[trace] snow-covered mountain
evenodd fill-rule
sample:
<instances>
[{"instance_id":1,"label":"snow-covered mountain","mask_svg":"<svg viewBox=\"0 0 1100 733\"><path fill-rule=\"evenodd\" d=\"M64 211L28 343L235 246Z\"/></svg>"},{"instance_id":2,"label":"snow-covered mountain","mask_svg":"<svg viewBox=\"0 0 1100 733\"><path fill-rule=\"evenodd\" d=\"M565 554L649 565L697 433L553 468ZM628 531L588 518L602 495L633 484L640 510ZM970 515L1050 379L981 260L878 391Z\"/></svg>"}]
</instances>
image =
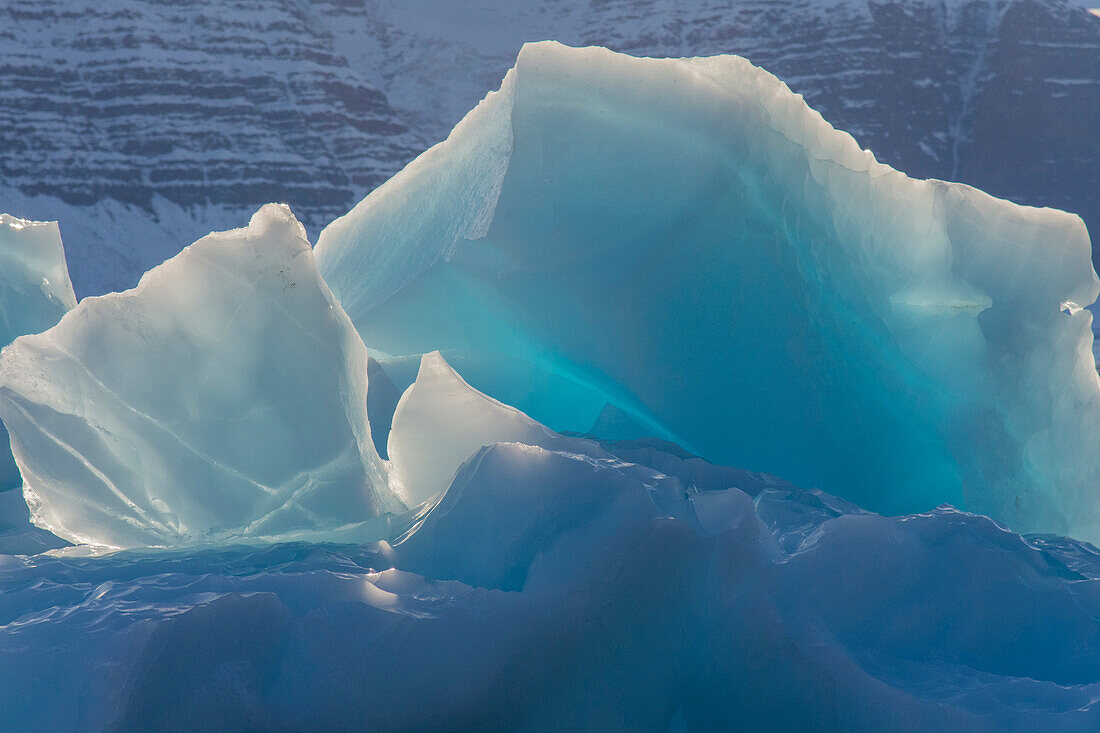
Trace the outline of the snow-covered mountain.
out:
<instances>
[{"instance_id":1,"label":"snow-covered mountain","mask_svg":"<svg viewBox=\"0 0 1100 733\"><path fill-rule=\"evenodd\" d=\"M0 209L26 218L60 219L75 288L83 295L132 286L141 273L208 231L243 225L255 209L268 200L288 201L312 234L433 143L501 79L523 41L553 38L572 45L597 44L638 55L681 56L737 52L780 76L837 127L847 130L882 160L913 175L964 181L1015 201L1068 209L1100 227L1100 18L1068 0L591 0L585 3L544 0L401 1L305 0L111 0L9 0L0 9Z\"/></svg>"}]
</instances>

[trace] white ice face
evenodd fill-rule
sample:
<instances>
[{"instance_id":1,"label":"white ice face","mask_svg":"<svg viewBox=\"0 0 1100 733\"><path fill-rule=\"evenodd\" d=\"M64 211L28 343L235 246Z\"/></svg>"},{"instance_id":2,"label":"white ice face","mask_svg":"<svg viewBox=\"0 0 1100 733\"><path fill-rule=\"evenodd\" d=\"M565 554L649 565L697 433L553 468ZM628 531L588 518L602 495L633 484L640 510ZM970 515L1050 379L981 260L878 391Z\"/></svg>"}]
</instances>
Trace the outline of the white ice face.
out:
<instances>
[{"instance_id":1,"label":"white ice face","mask_svg":"<svg viewBox=\"0 0 1100 733\"><path fill-rule=\"evenodd\" d=\"M446 362L437 351L423 356L416 380L403 395L394 414L388 445L394 487L408 506L414 506L435 497L447 488L457 469L480 448L502 442L513 442L536 446L556 443L563 439L521 412L473 389Z\"/></svg>"},{"instance_id":2,"label":"white ice face","mask_svg":"<svg viewBox=\"0 0 1100 733\"><path fill-rule=\"evenodd\" d=\"M387 512L404 509L391 495L367 425L367 354L364 346L316 270L304 230L285 206L267 205L255 215L247 228L209 235L145 275L135 290L85 300L48 332L18 339L0 357L0 413L12 434L13 451L23 473L26 497L35 523L72 542L121 547L171 545L281 538L373 539Z\"/></svg>"},{"instance_id":3,"label":"white ice face","mask_svg":"<svg viewBox=\"0 0 1100 733\"><path fill-rule=\"evenodd\" d=\"M41 332L55 325L65 313L75 307L76 299L69 277L57 222L40 222L23 220L6 214L0 214L0 348L22 335ZM8 439L4 427L0 426L0 491L18 485L19 473L7 447Z\"/></svg>"},{"instance_id":4,"label":"white ice face","mask_svg":"<svg viewBox=\"0 0 1100 733\"><path fill-rule=\"evenodd\" d=\"M437 145L323 231L317 245L318 266L369 347L397 357L443 349L471 384L557 431L611 430L601 437L628 438L637 432L669 438L716 462L777 473L801 485L817 486L882 512L924 511L944 502L991 515L1018 530L1057 532L1100 540L1100 387L1092 359L1089 305L1099 292L1082 220L1065 212L1016 206L963 185L911 179L887 167L821 118L779 80L741 58L647 59L544 43L526 46L504 83Z\"/></svg>"}]
</instances>

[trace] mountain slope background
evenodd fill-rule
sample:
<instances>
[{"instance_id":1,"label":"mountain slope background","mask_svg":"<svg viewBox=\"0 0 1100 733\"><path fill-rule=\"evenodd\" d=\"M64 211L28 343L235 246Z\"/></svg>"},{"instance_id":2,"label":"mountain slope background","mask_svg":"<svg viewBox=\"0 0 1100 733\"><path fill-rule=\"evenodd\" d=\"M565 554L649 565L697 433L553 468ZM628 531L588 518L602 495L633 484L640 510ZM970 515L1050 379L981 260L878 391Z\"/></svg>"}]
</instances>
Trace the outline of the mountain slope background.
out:
<instances>
[{"instance_id":1,"label":"mountain slope background","mask_svg":"<svg viewBox=\"0 0 1100 733\"><path fill-rule=\"evenodd\" d=\"M261 203L287 201L312 235L446 133L488 91L497 87L523 42L551 38L572 45L600 45L637 55L680 56L738 53L779 76L837 127L846 130L880 159L914 176L962 181L1020 203L1061 208L1080 214L1094 233L1100 229L1100 20L1079 3L1062 0L594 0L507 0L355 2L351 0L114 0L11 0L0 7L0 209L23 217L60 220L75 289L82 296L131 287L142 273L209 231L243 226Z\"/></svg>"}]
</instances>

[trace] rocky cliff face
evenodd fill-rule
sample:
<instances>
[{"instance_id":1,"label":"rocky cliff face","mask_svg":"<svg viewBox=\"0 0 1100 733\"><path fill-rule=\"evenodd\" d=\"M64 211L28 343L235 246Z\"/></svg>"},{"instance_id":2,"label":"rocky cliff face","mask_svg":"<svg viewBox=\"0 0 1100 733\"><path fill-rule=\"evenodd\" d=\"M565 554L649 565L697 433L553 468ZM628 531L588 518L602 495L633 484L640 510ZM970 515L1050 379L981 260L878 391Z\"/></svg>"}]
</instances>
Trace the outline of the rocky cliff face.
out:
<instances>
[{"instance_id":1,"label":"rocky cliff face","mask_svg":"<svg viewBox=\"0 0 1100 733\"><path fill-rule=\"evenodd\" d=\"M675 56L738 53L777 74L836 126L847 130L881 159L915 176L960 180L1015 201L1076 211L1097 231L1100 222L1100 18L1065 0L591 0L587 3L541 0L354 2L350 0L117 0L113 2L12 0L0 7L0 209L26 217L60 219L78 294L129 287L147 269L209 230L244 225L258 205L273 200L288 202L314 233L429 145L441 139L466 110L498 83L523 41L551 38L571 44L597 44L634 54Z\"/></svg>"}]
</instances>

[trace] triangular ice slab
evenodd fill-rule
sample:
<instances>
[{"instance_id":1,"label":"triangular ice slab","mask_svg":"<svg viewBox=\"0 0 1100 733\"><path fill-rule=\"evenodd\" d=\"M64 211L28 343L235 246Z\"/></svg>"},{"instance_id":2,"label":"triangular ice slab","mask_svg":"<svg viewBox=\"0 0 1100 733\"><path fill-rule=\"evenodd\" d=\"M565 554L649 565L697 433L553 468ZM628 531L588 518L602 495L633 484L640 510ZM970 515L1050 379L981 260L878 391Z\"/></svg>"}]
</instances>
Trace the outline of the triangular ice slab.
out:
<instances>
[{"instance_id":1,"label":"triangular ice slab","mask_svg":"<svg viewBox=\"0 0 1100 733\"><path fill-rule=\"evenodd\" d=\"M537 446L556 444L564 439L519 411L472 388L436 351L423 356L416 380L404 393L394 414L388 449L395 486L409 506L428 500L445 490L459 467L480 448L502 442L514 442Z\"/></svg>"},{"instance_id":2,"label":"triangular ice slab","mask_svg":"<svg viewBox=\"0 0 1100 733\"><path fill-rule=\"evenodd\" d=\"M372 444L367 417L367 354L364 346L318 273L303 228L285 206L268 205L253 216L248 228L208 235L145 276L133 291L85 300L52 330L17 340L0 358L0 413L9 429L35 523L73 542L123 547L298 538L374 539L372 527L353 528L402 506L390 495L382 464Z\"/></svg>"}]
</instances>

